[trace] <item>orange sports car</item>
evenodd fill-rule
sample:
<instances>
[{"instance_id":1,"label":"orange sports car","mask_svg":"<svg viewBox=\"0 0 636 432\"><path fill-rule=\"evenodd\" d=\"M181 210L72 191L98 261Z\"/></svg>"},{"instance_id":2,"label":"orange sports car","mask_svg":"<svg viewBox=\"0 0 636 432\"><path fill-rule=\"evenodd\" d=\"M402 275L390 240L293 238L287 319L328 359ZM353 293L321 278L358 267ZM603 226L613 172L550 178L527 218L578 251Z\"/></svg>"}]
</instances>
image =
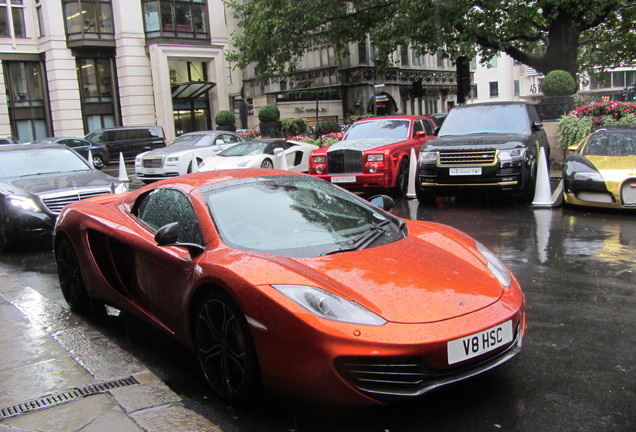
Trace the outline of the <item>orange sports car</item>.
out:
<instances>
[{"instance_id":1,"label":"orange sports car","mask_svg":"<svg viewBox=\"0 0 636 432\"><path fill-rule=\"evenodd\" d=\"M421 395L442 385L468 378L505 362L519 352L525 327L525 299L517 280L494 254L463 232L437 223L403 220L389 213L393 199L382 195L368 201L316 177L276 170L240 169L190 174L158 182L126 194L93 198L66 206L56 222L54 246L62 292L72 309L90 313L105 304L123 310L157 327L192 349L211 388L219 397L234 402L245 400L265 389L268 393L345 404L378 404Z\"/></svg>"}]
</instances>

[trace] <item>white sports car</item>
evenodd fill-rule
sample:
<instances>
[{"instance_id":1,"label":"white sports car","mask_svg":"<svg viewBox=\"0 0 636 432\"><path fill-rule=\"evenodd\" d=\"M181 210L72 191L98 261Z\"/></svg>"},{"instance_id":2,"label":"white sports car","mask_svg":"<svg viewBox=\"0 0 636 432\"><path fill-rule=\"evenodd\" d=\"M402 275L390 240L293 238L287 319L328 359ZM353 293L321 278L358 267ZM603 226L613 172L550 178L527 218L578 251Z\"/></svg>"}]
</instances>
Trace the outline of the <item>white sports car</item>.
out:
<instances>
[{"instance_id":1,"label":"white sports car","mask_svg":"<svg viewBox=\"0 0 636 432\"><path fill-rule=\"evenodd\" d=\"M299 141L288 141L280 140L268 140L250 141L234 145L211 157L206 158L199 166L199 171L210 171L222 169L241 168L270 168L287 170L297 172L307 172L309 154L319 146Z\"/></svg>"},{"instance_id":2,"label":"white sports car","mask_svg":"<svg viewBox=\"0 0 636 432\"><path fill-rule=\"evenodd\" d=\"M194 158L197 165L207 157L212 156L233 145L246 141L243 137L235 133L223 131L199 131L184 134L178 137L168 146L139 154L135 160L135 175L143 182L147 183L192 172L192 162Z\"/></svg>"}]
</instances>

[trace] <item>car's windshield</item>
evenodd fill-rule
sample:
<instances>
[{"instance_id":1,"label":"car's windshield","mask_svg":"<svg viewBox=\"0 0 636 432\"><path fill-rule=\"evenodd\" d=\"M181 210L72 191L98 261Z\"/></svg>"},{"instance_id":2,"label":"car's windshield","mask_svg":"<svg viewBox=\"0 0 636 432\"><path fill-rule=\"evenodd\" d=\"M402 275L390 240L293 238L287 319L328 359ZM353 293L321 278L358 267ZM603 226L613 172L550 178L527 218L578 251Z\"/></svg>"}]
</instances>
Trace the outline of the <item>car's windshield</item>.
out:
<instances>
[{"instance_id":1,"label":"car's windshield","mask_svg":"<svg viewBox=\"0 0 636 432\"><path fill-rule=\"evenodd\" d=\"M47 174L51 173L90 170L91 168L84 159L79 156L65 147L60 146L60 148L52 148L38 149L33 147L17 150L0 152L0 177L8 177L27 176L39 174Z\"/></svg>"},{"instance_id":2,"label":"car's windshield","mask_svg":"<svg viewBox=\"0 0 636 432\"><path fill-rule=\"evenodd\" d=\"M220 152L218 155L227 157L236 156L242 156L260 154L264 153L269 144L260 142L258 143L243 143L234 145Z\"/></svg>"},{"instance_id":3,"label":"car's windshield","mask_svg":"<svg viewBox=\"0 0 636 432\"><path fill-rule=\"evenodd\" d=\"M486 104L484 105L467 105L451 109L444 121L439 132L438 136L461 135L489 133L529 134L531 131L526 107L520 104L504 104L500 105L492 104Z\"/></svg>"},{"instance_id":4,"label":"car's windshield","mask_svg":"<svg viewBox=\"0 0 636 432\"><path fill-rule=\"evenodd\" d=\"M626 131L599 132L591 136L583 151L583 155L614 156L625 156L636 155L636 130L632 132Z\"/></svg>"},{"instance_id":5,"label":"car's windshield","mask_svg":"<svg viewBox=\"0 0 636 432\"><path fill-rule=\"evenodd\" d=\"M337 252L347 249L360 235L371 230L380 231L378 236L373 236L372 246L389 243L403 237L397 223L393 223L394 218L359 198L327 182L306 176L284 176L257 178L234 182L231 186L215 187L202 191L221 237L225 243L235 248L259 251L286 256L314 256Z\"/></svg>"},{"instance_id":6,"label":"car's windshield","mask_svg":"<svg viewBox=\"0 0 636 432\"><path fill-rule=\"evenodd\" d=\"M213 137L212 135L198 134L194 134L190 135L183 135L176 138L170 145L171 148L181 148L202 147L209 146L211 142Z\"/></svg>"},{"instance_id":7,"label":"car's windshield","mask_svg":"<svg viewBox=\"0 0 636 432\"><path fill-rule=\"evenodd\" d=\"M378 119L376 120L367 120L355 123L350 127L343 139L347 140L373 138L401 138L405 139L409 138L409 131L410 121L402 119Z\"/></svg>"}]
</instances>

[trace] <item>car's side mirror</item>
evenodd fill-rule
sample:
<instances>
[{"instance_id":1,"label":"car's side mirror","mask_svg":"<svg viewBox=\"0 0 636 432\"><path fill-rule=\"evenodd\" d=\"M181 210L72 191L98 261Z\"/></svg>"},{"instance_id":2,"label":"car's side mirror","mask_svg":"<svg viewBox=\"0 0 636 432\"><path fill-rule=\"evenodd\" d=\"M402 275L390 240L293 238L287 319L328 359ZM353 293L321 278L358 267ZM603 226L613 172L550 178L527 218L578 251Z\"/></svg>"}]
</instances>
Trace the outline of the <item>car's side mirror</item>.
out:
<instances>
[{"instance_id":1,"label":"car's side mirror","mask_svg":"<svg viewBox=\"0 0 636 432\"><path fill-rule=\"evenodd\" d=\"M163 226L157 230L154 239L159 246L175 246L188 248L188 249L192 255L196 255L206 251L203 246L194 243L178 242L179 232L179 222L173 222Z\"/></svg>"},{"instance_id":2,"label":"car's side mirror","mask_svg":"<svg viewBox=\"0 0 636 432\"><path fill-rule=\"evenodd\" d=\"M379 195L373 196L369 198L369 202L381 208L386 211L390 211L395 205L395 201L390 196L382 194L383 195Z\"/></svg>"},{"instance_id":3,"label":"car's side mirror","mask_svg":"<svg viewBox=\"0 0 636 432\"><path fill-rule=\"evenodd\" d=\"M418 139L422 139L428 136L427 132L425 131L417 131L416 134L416 138Z\"/></svg>"},{"instance_id":4,"label":"car's side mirror","mask_svg":"<svg viewBox=\"0 0 636 432\"><path fill-rule=\"evenodd\" d=\"M275 147L274 152L275 157L281 157L283 155L284 151L284 149L280 148L276 148Z\"/></svg>"},{"instance_id":5,"label":"car's side mirror","mask_svg":"<svg viewBox=\"0 0 636 432\"><path fill-rule=\"evenodd\" d=\"M219 138L215 140L215 145L220 146L224 145L225 144L224 140Z\"/></svg>"},{"instance_id":6,"label":"car's side mirror","mask_svg":"<svg viewBox=\"0 0 636 432\"><path fill-rule=\"evenodd\" d=\"M543 129L543 123L541 122L533 122L532 127L533 130L538 131Z\"/></svg>"}]
</instances>

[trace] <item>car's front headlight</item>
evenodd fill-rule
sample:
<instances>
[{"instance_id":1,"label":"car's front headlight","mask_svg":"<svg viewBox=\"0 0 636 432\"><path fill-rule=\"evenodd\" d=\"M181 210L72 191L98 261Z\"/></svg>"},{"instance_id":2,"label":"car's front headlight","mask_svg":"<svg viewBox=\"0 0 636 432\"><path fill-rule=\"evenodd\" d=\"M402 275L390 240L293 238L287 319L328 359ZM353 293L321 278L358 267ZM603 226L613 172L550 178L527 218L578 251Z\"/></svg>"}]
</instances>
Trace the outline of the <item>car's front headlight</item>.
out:
<instances>
[{"instance_id":1,"label":"car's front headlight","mask_svg":"<svg viewBox=\"0 0 636 432\"><path fill-rule=\"evenodd\" d=\"M166 158L166 163L174 163L179 161L179 156L170 156Z\"/></svg>"},{"instance_id":2,"label":"car's front headlight","mask_svg":"<svg viewBox=\"0 0 636 432\"><path fill-rule=\"evenodd\" d=\"M119 194L124 193L129 191L129 187L128 183L124 182L115 185L113 192L116 194Z\"/></svg>"},{"instance_id":3,"label":"car's front headlight","mask_svg":"<svg viewBox=\"0 0 636 432\"><path fill-rule=\"evenodd\" d=\"M326 163L326 156L314 156L313 159L314 163L318 164L321 163Z\"/></svg>"},{"instance_id":4,"label":"car's front headlight","mask_svg":"<svg viewBox=\"0 0 636 432\"><path fill-rule=\"evenodd\" d=\"M488 264L487 265L489 269L493 274L501 283L505 287L510 286L511 282L511 277L509 272L504 263L492 252L481 243L477 242L477 247L479 251L486 260Z\"/></svg>"},{"instance_id":5,"label":"car's front headlight","mask_svg":"<svg viewBox=\"0 0 636 432\"><path fill-rule=\"evenodd\" d=\"M322 318L335 321L366 325L379 326L383 325L387 322L382 318L359 304L349 300L344 299L336 295L315 287L298 285L273 285L273 287L286 296L315 315Z\"/></svg>"},{"instance_id":6,"label":"car's front headlight","mask_svg":"<svg viewBox=\"0 0 636 432\"><path fill-rule=\"evenodd\" d=\"M421 151L419 157L419 161L422 163L436 163L437 161L437 152L435 152Z\"/></svg>"},{"instance_id":7,"label":"car's front headlight","mask_svg":"<svg viewBox=\"0 0 636 432\"><path fill-rule=\"evenodd\" d=\"M573 177L575 181L593 181L602 182L604 181L600 173L596 171L584 171L582 172L575 172Z\"/></svg>"},{"instance_id":8,"label":"car's front headlight","mask_svg":"<svg viewBox=\"0 0 636 432\"><path fill-rule=\"evenodd\" d=\"M517 149L500 150L498 154L499 159L500 161L504 161L521 160L524 158L524 150L519 148L515 148Z\"/></svg>"},{"instance_id":9,"label":"car's front headlight","mask_svg":"<svg viewBox=\"0 0 636 432\"><path fill-rule=\"evenodd\" d=\"M371 154L367 156L368 161L371 162L378 162L383 161L384 155L382 154Z\"/></svg>"},{"instance_id":10,"label":"car's front headlight","mask_svg":"<svg viewBox=\"0 0 636 432\"><path fill-rule=\"evenodd\" d=\"M28 197L21 196L17 195L9 195L7 199L8 203L14 207L18 208L25 211L36 212L41 212L42 210L34 200Z\"/></svg>"}]
</instances>

